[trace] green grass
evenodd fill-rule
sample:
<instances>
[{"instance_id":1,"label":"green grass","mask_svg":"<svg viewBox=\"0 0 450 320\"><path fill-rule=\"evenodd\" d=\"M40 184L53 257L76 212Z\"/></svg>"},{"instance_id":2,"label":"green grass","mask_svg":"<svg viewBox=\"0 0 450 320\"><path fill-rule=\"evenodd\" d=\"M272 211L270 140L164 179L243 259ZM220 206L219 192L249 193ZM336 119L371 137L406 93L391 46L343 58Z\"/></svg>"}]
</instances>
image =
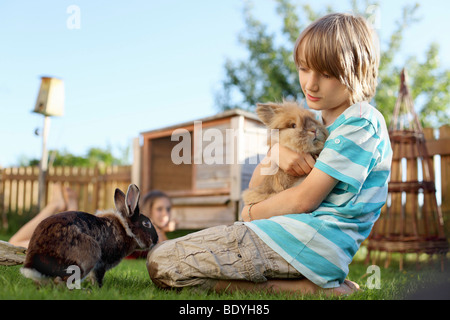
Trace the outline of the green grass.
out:
<instances>
[{"instance_id":1,"label":"green grass","mask_svg":"<svg viewBox=\"0 0 450 320\"><path fill-rule=\"evenodd\" d=\"M21 266L0 266L0 300L10 299L17 300L318 300L325 299L360 300L392 300L409 298L414 293L428 292L432 285L445 283L445 290L449 291L450 277L448 258L446 265L447 272L440 272L438 259L431 260L431 264L421 261L419 271L416 267L416 255L412 254L406 256L404 271L399 271L399 255L393 254L391 265L386 270L383 266L384 262L380 262L380 289L369 289L368 282L372 273L367 273L367 266L364 262L366 252L363 246L355 257L349 268L348 279L357 282L362 290L349 296L328 298L323 295L277 294L265 292L251 293L236 292L232 293L203 293L191 288L187 288L180 291L172 290L161 290L155 287L148 275L145 264L145 260L124 260L116 267L106 273L103 287L99 288L87 282L82 283L82 290L69 290L63 285L46 285L38 287L29 279L24 278L20 273ZM0 230L0 240L8 240L13 231ZM170 236L175 237L183 235L189 231L179 231ZM419 260L424 260L427 255L422 255ZM434 292L439 298L439 292L435 290Z\"/></svg>"},{"instance_id":2,"label":"green grass","mask_svg":"<svg viewBox=\"0 0 450 320\"><path fill-rule=\"evenodd\" d=\"M87 282L82 283L82 290L69 290L63 285L55 285L51 284L38 287L30 280L23 277L19 270L21 266L0 266L0 299L29 300L29 299L48 300L174 300L268 300L329 299L322 295L300 295L276 294L264 292L254 293L244 293L240 292L219 294L213 293L206 294L189 288L180 291L172 290L161 290L155 287L148 276L144 259L139 260L124 260L115 268L106 273L103 287L99 288ZM333 298L333 299L356 300L390 300L407 298L413 293L422 291L430 284L445 281L450 284L449 274L437 271L435 266L426 266L417 272L415 265L407 266L406 270L399 271L395 261L393 266L387 269L381 268L381 289L370 289L367 285L367 280L370 275L366 274L367 266L359 261L355 261L350 267L349 279L358 283L362 287L361 291L346 297Z\"/></svg>"}]
</instances>

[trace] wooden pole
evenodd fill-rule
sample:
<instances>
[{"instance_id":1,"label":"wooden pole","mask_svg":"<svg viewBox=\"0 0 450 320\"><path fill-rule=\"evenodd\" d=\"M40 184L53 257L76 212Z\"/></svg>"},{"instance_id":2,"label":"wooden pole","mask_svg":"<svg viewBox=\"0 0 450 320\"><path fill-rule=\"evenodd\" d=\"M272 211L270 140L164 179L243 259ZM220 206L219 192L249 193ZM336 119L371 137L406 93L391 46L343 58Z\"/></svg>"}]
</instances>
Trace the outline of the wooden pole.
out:
<instances>
[{"instance_id":1,"label":"wooden pole","mask_svg":"<svg viewBox=\"0 0 450 320\"><path fill-rule=\"evenodd\" d=\"M44 116L44 124L42 138L42 155L40 163L40 168L38 184L39 184L39 190L38 207L42 210L46 204L46 178L48 167L48 157L47 142L50 124L50 116Z\"/></svg>"}]
</instances>

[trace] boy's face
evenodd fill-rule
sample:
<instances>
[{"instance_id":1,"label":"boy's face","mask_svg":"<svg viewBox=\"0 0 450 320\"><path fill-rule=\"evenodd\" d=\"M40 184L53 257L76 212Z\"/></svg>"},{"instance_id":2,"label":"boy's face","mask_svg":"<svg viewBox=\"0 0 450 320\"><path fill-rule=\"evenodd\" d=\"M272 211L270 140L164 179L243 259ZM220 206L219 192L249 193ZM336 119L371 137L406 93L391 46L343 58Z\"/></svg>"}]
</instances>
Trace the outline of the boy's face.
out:
<instances>
[{"instance_id":1,"label":"boy's face","mask_svg":"<svg viewBox=\"0 0 450 320\"><path fill-rule=\"evenodd\" d=\"M299 76L299 80L302 90L306 97L308 106L312 109L317 110L322 110L322 114L326 125L328 125L342 113L346 109L350 106L350 91L336 78L329 75L320 73L312 69L307 68L306 63L300 56ZM299 51L301 52L302 48L300 46Z\"/></svg>"}]
</instances>

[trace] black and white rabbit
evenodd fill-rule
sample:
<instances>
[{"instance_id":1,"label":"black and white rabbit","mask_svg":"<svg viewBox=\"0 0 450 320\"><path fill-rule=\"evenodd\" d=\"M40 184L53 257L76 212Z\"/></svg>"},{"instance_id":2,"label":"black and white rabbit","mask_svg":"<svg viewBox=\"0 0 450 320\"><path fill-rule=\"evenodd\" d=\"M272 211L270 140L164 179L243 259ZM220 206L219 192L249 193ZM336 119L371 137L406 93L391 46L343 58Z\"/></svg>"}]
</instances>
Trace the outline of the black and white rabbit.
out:
<instances>
[{"instance_id":1,"label":"black and white rabbit","mask_svg":"<svg viewBox=\"0 0 450 320\"><path fill-rule=\"evenodd\" d=\"M39 282L43 280L53 279L65 282L71 275L67 270L69 266L77 265L80 269L80 278L83 279L90 273L93 282L97 282L101 288L105 272L115 266L125 257L137 249L148 249L158 242L157 232L149 219L140 213L138 204L140 195L138 187L133 184L129 186L126 196L119 188L115 190L114 201L116 208L116 212L103 213L95 215L78 211L63 212L47 218L37 226L30 241L24 265L20 272L26 277Z\"/></svg>"}]
</instances>

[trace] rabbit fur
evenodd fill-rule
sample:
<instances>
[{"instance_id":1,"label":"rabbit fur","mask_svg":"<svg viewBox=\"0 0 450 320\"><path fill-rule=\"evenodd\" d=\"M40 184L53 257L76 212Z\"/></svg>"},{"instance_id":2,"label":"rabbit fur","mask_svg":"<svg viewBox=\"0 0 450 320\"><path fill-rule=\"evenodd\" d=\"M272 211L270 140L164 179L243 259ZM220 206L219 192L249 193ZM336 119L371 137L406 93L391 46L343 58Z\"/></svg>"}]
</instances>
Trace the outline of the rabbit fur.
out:
<instances>
[{"instance_id":1,"label":"rabbit fur","mask_svg":"<svg viewBox=\"0 0 450 320\"><path fill-rule=\"evenodd\" d=\"M268 138L268 145L272 146L277 143L294 151L300 153L310 153L316 158L321 151L328 136L328 132L324 125L317 121L313 113L309 110L305 109L296 102L290 101L284 101L281 103L272 103L257 104L256 112L261 121L270 129L278 129L276 130L271 130L272 134ZM245 205L260 202L286 189L299 184L306 177L298 177L290 175L276 167L273 173L264 175L263 183L255 188L245 190L242 195L243 200Z\"/></svg>"},{"instance_id":2,"label":"rabbit fur","mask_svg":"<svg viewBox=\"0 0 450 320\"><path fill-rule=\"evenodd\" d=\"M95 215L79 211L73 211L58 213L43 220L36 228L31 238L24 265L20 272L26 277L30 278L39 283L52 279L56 282L66 281L70 275L67 270L69 266L75 265L80 268L81 280L89 274L93 283L97 282L101 288L105 272L115 266L125 257L137 249L148 249L158 242L157 232L149 219L139 211L139 199L140 195L138 187L133 184L129 186L126 196L119 188L115 190L114 200L116 208L115 212L102 213Z\"/></svg>"}]
</instances>

